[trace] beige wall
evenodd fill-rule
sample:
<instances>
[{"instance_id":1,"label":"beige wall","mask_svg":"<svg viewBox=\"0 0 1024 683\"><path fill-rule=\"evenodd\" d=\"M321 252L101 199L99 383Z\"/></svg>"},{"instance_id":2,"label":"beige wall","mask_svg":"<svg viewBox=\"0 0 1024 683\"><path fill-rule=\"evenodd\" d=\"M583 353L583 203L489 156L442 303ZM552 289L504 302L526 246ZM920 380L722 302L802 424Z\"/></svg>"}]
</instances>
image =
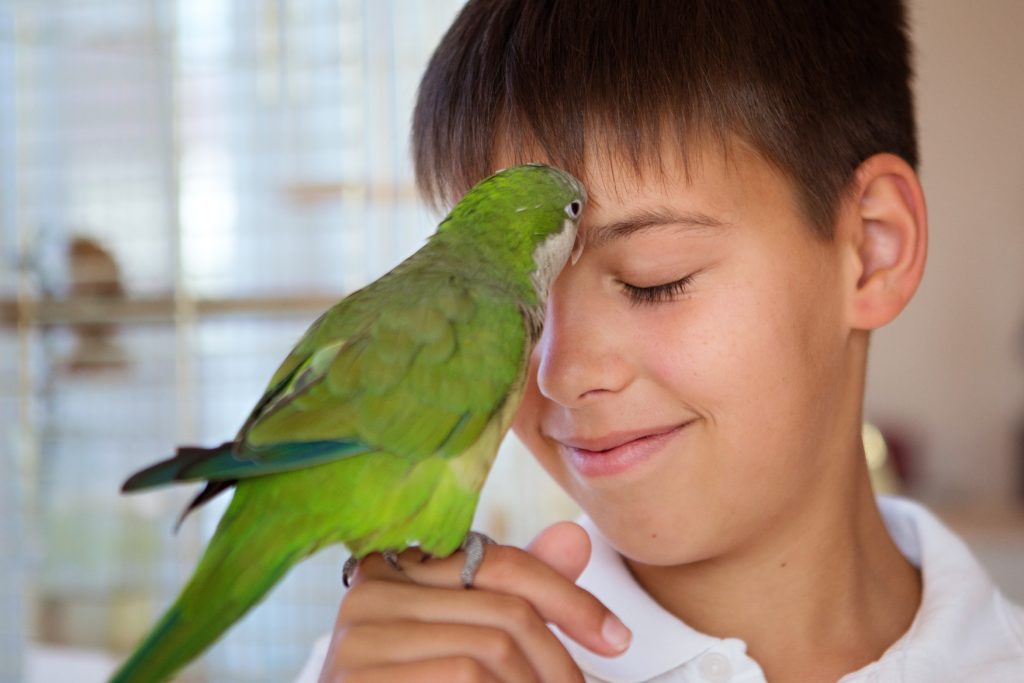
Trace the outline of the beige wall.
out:
<instances>
[{"instance_id":1,"label":"beige wall","mask_svg":"<svg viewBox=\"0 0 1024 683\"><path fill-rule=\"evenodd\" d=\"M1020 475L1015 432L1024 420L1024 30L1024 3L1017 0L919 0L912 5L912 23L917 51L917 92L923 163L922 176L929 207L931 242L925 278L912 304L896 322L876 334L869 376L867 418L903 424L919 437L923 451L921 495L932 500L1007 499L1014 493Z\"/></svg>"}]
</instances>

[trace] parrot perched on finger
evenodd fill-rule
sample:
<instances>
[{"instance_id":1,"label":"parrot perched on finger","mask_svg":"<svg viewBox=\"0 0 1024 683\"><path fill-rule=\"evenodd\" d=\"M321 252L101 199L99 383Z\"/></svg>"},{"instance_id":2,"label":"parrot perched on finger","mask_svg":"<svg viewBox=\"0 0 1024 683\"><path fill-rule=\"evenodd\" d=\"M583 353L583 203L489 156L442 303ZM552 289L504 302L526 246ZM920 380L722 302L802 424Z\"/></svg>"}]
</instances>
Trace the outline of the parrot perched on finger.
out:
<instances>
[{"instance_id":1,"label":"parrot perched on finger","mask_svg":"<svg viewBox=\"0 0 1024 683\"><path fill-rule=\"evenodd\" d=\"M416 545L429 555L443 557L455 552L467 537L481 488L522 396L531 350L541 333L549 287L566 262L579 257L578 223L587 197L581 184L569 174L545 165L531 164L504 169L476 185L458 202L422 248L381 278L337 303L312 324L275 373L234 440L215 448L180 448L175 456L130 476L122 490L132 491L175 482L206 481L206 485L181 516L233 486L234 495L192 576L178 598L114 676L111 683L164 681L205 650L270 590L293 565L328 544L343 543L356 559L374 552L395 553Z\"/></svg>"}]
</instances>

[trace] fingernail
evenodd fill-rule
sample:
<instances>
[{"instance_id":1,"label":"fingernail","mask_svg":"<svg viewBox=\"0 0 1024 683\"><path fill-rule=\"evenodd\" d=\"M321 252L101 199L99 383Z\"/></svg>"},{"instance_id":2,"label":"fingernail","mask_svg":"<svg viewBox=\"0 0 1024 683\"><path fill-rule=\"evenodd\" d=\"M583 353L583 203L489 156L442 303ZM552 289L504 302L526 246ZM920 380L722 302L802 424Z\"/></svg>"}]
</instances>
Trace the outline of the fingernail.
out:
<instances>
[{"instance_id":1,"label":"fingernail","mask_svg":"<svg viewBox=\"0 0 1024 683\"><path fill-rule=\"evenodd\" d=\"M603 639L612 646L618 652L625 650L628 646L631 640L632 635L628 628L613 614L609 614L604 621L601 632Z\"/></svg>"}]
</instances>

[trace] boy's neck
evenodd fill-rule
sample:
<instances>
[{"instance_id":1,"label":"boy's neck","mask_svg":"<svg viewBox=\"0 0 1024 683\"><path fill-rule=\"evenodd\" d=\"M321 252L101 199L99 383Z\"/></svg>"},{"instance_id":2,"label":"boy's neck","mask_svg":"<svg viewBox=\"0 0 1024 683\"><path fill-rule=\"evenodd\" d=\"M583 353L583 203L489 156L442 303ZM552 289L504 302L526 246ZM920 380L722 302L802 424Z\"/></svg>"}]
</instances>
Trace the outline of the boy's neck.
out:
<instances>
[{"instance_id":1,"label":"boy's neck","mask_svg":"<svg viewBox=\"0 0 1024 683\"><path fill-rule=\"evenodd\" d=\"M657 602L692 627L711 636L741 638L771 683L833 681L878 659L911 626L921 600L921 576L893 544L875 503L866 466L859 460L849 480L855 483L838 495L833 488L826 497L809 494L774 538L762 538L728 556L681 566L659 567L626 561L638 582Z\"/></svg>"}]
</instances>

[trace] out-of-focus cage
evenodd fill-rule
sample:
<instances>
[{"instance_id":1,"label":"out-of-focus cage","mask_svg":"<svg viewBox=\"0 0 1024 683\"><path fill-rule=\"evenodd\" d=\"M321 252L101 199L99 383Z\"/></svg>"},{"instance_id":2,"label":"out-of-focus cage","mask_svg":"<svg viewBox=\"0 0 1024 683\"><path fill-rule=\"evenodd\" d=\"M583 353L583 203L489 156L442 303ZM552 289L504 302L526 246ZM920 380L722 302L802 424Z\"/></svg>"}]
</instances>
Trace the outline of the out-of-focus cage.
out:
<instances>
[{"instance_id":1,"label":"out-of-focus cage","mask_svg":"<svg viewBox=\"0 0 1024 683\"><path fill-rule=\"evenodd\" d=\"M339 297L384 272L421 244L434 222L416 201L406 146L414 90L430 52L458 9L459 0L0 0L0 334L0 409L3 469L0 487L0 681L26 680L31 667L50 666L31 653L53 647L105 651L116 657L130 649L182 586L225 505L222 500L202 510L173 535L172 524L193 489L123 497L117 491L125 476L184 442L214 444L232 436L282 357L317 313ZM298 567L277 590L185 675L184 681L283 681L296 674L314 638L330 629L340 594L341 549L333 549ZM85 658L61 680L99 680L105 663L87 676ZM501 514L493 513L488 526L501 528Z\"/></svg>"}]
</instances>

